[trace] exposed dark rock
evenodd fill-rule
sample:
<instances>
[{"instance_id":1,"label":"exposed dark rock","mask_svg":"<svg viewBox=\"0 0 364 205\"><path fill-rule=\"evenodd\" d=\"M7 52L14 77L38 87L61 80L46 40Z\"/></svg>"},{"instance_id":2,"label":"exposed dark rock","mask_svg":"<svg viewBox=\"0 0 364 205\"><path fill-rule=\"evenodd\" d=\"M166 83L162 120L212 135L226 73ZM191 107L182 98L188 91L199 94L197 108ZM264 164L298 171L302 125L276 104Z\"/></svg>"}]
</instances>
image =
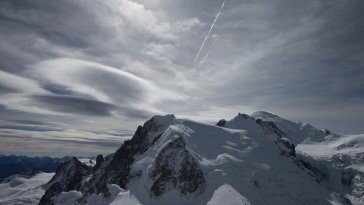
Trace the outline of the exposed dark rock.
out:
<instances>
[{"instance_id":1,"label":"exposed dark rock","mask_svg":"<svg viewBox=\"0 0 364 205\"><path fill-rule=\"evenodd\" d=\"M332 132L326 129L324 129L325 135L331 135L332 133Z\"/></svg>"},{"instance_id":2,"label":"exposed dark rock","mask_svg":"<svg viewBox=\"0 0 364 205\"><path fill-rule=\"evenodd\" d=\"M138 127L133 137L129 140L125 141L123 145L116 151L107 167L104 169L100 175L94 175L86 184L84 190L86 195L93 193L108 195L107 184L116 184L125 189L130 177L130 170L136 156L142 154L149 149L151 145L157 141L162 134L157 134L154 136L149 136L150 133L163 132L164 130L164 125L160 125L154 117L143 125Z\"/></svg>"},{"instance_id":3,"label":"exposed dark rock","mask_svg":"<svg viewBox=\"0 0 364 205\"><path fill-rule=\"evenodd\" d=\"M285 133L278 128L275 124L274 122L270 121L264 121L261 119L256 119L256 123L262 127L266 135L267 134L274 134L278 135L279 138L284 138L285 134Z\"/></svg>"},{"instance_id":4,"label":"exposed dark rock","mask_svg":"<svg viewBox=\"0 0 364 205\"><path fill-rule=\"evenodd\" d=\"M221 121L220 119L216 125L220 127L225 127L226 121L225 119L221 119Z\"/></svg>"},{"instance_id":5,"label":"exposed dark rock","mask_svg":"<svg viewBox=\"0 0 364 205\"><path fill-rule=\"evenodd\" d=\"M278 128L274 122L270 121L264 121L261 119L256 119L256 123L261 126L265 133L266 134L275 134L277 137L276 143L279 147L281 150L282 155L286 155L294 157L296 157L295 145L288 140L288 138L285 138L285 133Z\"/></svg>"},{"instance_id":6,"label":"exposed dark rock","mask_svg":"<svg viewBox=\"0 0 364 205\"><path fill-rule=\"evenodd\" d=\"M315 177L317 182L321 182L322 180L326 178L325 174L323 173L317 168L310 163L306 161L302 160L298 160L297 162L298 166L302 167L307 170L309 174L313 177Z\"/></svg>"},{"instance_id":7,"label":"exposed dark rock","mask_svg":"<svg viewBox=\"0 0 364 205\"><path fill-rule=\"evenodd\" d=\"M181 168L179 171L178 179L179 183L179 188L182 194L186 195L186 194L195 192L198 188L203 187L201 186L205 184L205 179L202 171L199 167L196 160L186 151L186 156L183 160L181 164Z\"/></svg>"},{"instance_id":8,"label":"exposed dark rock","mask_svg":"<svg viewBox=\"0 0 364 205\"><path fill-rule=\"evenodd\" d=\"M282 155L291 156L293 160L300 168L304 169L307 173L313 177L315 177L317 182L321 182L322 180L326 178L326 175L316 167L313 166L313 165L306 161L301 159L297 159L295 147L295 145L288 140L288 138L284 137L287 135L282 131L281 131L275 123L271 121L265 121L261 119L256 119L256 123L260 125L263 129L266 135L267 134L273 134L277 135L277 138L276 143L280 149Z\"/></svg>"},{"instance_id":9,"label":"exposed dark rock","mask_svg":"<svg viewBox=\"0 0 364 205\"><path fill-rule=\"evenodd\" d=\"M290 156L296 157L295 147L296 146L287 139L285 138L280 138L279 137L278 142L281 144L289 151L285 152Z\"/></svg>"},{"instance_id":10,"label":"exposed dark rock","mask_svg":"<svg viewBox=\"0 0 364 205\"><path fill-rule=\"evenodd\" d=\"M150 175L154 182L151 188L151 193L157 197L167 192L171 189L177 188L182 195L184 195L198 191L199 188L201 191L205 183L205 179L203 173L198 164L198 163L188 151L185 146L185 144L181 136L177 138L168 144L161 150L156 159L156 161Z\"/></svg>"},{"instance_id":11,"label":"exposed dark rock","mask_svg":"<svg viewBox=\"0 0 364 205\"><path fill-rule=\"evenodd\" d=\"M250 115L244 114L243 114L239 112L237 116L240 117L242 117L246 119L251 118L253 117L248 116Z\"/></svg>"},{"instance_id":12,"label":"exposed dark rock","mask_svg":"<svg viewBox=\"0 0 364 205\"><path fill-rule=\"evenodd\" d=\"M263 120L261 119L256 119L256 123L258 124L262 124Z\"/></svg>"},{"instance_id":13,"label":"exposed dark rock","mask_svg":"<svg viewBox=\"0 0 364 205\"><path fill-rule=\"evenodd\" d=\"M96 160L96 164L93 168L94 172L95 171L100 168L100 167L104 161L104 159L103 155L99 154L101 155L97 155Z\"/></svg>"},{"instance_id":14,"label":"exposed dark rock","mask_svg":"<svg viewBox=\"0 0 364 205\"><path fill-rule=\"evenodd\" d=\"M341 180L342 184L348 186L352 185L352 181L355 176L355 175L352 171L351 169L346 169L342 171L342 175Z\"/></svg>"},{"instance_id":15,"label":"exposed dark rock","mask_svg":"<svg viewBox=\"0 0 364 205\"><path fill-rule=\"evenodd\" d=\"M64 191L66 192L72 190L80 190L82 185L83 178L92 173L92 168L80 162L77 158L73 157L72 159L68 161L63 163L58 167L55 175L46 185L46 192L41 199L39 205L48 205L53 204L52 198L58 195Z\"/></svg>"}]
</instances>

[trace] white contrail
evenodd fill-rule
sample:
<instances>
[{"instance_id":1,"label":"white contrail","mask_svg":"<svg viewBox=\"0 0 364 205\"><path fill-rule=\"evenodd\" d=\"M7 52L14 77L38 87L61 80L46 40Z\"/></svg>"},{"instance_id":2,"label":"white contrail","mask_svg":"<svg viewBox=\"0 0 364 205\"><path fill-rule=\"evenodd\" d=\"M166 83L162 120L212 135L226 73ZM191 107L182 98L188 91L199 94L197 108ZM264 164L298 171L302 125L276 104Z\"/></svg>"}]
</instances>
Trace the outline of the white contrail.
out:
<instances>
[{"instance_id":1,"label":"white contrail","mask_svg":"<svg viewBox=\"0 0 364 205\"><path fill-rule=\"evenodd\" d=\"M228 0L224 0L219 11L218 12L212 24L211 25L211 26L202 44L198 51L197 55L195 57L194 61L197 61L198 58L202 49L203 49L205 43L209 37L210 34L220 14L225 4L225 2Z\"/></svg>"}]
</instances>

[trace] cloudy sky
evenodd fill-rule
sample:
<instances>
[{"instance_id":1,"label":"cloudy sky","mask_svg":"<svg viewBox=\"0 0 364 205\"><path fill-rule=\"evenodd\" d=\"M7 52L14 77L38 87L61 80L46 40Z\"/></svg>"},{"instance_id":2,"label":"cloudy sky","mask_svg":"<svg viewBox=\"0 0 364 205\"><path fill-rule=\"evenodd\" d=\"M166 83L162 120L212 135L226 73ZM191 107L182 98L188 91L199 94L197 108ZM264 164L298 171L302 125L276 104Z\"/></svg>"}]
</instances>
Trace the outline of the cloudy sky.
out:
<instances>
[{"instance_id":1,"label":"cloudy sky","mask_svg":"<svg viewBox=\"0 0 364 205\"><path fill-rule=\"evenodd\" d=\"M124 140L131 136L136 127L155 114L173 113L179 117L184 117L210 122L223 118L230 119L239 112L250 113L259 110L265 110L296 121L310 122L320 128L326 128L339 133L364 133L364 2L359 0L296 1L286 0L263 1L257 0L227 0L199 55L196 56L222 4L223 0L114 0L96 1L1 0L0 6L0 151L5 154L52 155L109 153L114 151Z\"/></svg>"}]
</instances>

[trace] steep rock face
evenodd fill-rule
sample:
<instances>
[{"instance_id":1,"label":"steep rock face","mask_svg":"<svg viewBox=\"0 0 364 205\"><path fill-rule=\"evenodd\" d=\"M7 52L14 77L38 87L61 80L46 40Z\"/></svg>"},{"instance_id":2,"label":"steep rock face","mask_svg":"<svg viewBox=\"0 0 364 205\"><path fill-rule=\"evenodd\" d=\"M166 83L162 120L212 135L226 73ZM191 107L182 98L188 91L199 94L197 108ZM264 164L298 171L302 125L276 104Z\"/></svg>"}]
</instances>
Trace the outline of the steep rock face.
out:
<instances>
[{"instance_id":1,"label":"steep rock face","mask_svg":"<svg viewBox=\"0 0 364 205\"><path fill-rule=\"evenodd\" d=\"M52 198L64 191L79 190L83 185L85 179L88 175L92 173L92 168L80 162L77 158L73 157L70 161L65 162L58 167L55 175L46 185L46 193L41 199L39 205L46 205L53 204Z\"/></svg>"},{"instance_id":2,"label":"steep rock face","mask_svg":"<svg viewBox=\"0 0 364 205\"><path fill-rule=\"evenodd\" d=\"M205 179L203 173L198 164L198 163L188 151L182 137L178 137L173 141L167 144L160 152L156 159L153 169L150 174L150 177L154 180L153 184L151 188L151 193L157 197L168 191L172 189L176 189L183 195L195 192L199 189L200 193L205 183Z\"/></svg>"},{"instance_id":3,"label":"steep rock face","mask_svg":"<svg viewBox=\"0 0 364 205\"><path fill-rule=\"evenodd\" d=\"M132 139L125 141L123 145L117 150L108 164L97 175L93 175L83 190L85 191L86 195L93 193L108 195L107 184L117 184L122 188L126 188L129 178L130 169L134 161L135 157L145 152L159 137L168 126L172 123L175 118L173 115L168 115L166 116L156 116L154 117L143 125L138 127Z\"/></svg>"},{"instance_id":4,"label":"steep rock face","mask_svg":"<svg viewBox=\"0 0 364 205\"><path fill-rule=\"evenodd\" d=\"M220 120L215 124L220 127L225 127L226 121L225 119L222 119Z\"/></svg>"},{"instance_id":5,"label":"steep rock face","mask_svg":"<svg viewBox=\"0 0 364 205\"><path fill-rule=\"evenodd\" d=\"M104 155L98 155L96 158L96 163L94 167L93 166L93 171L97 171L101 166L105 160L103 156Z\"/></svg>"},{"instance_id":6,"label":"steep rock face","mask_svg":"<svg viewBox=\"0 0 364 205\"><path fill-rule=\"evenodd\" d=\"M296 136L287 134L287 129L284 130L286 131L280 130L290 126L295 123L291 122L290 121L288 126L282 125L278 126L276 120L279 119L281 124L284 120L278 116L265 112L260 112L253 114L260 119L256 119L257 124L259 124L267 135L275 135L276 137L274 141L281 151L281 154L292 158L295 163L299 167L304 170L311 176L315 178L317 182L320 182L326 178L326 173L325 175L326 170L321 170L309 162L312 159L302 158L297 158L296 153L296 145L292 143L290 139L296 139ZM320 131L316 131L321 135L322 134Z\"/></svg>"},{"instance_id":7,"label":"steep rock face","mask_svg":"<svg viewBox=\"0 0 364 205\"><path fill-rule=\"evenodd\" d=\"M277 144L281 151L282 156L283 155L296 157L295 146L287 137L286 139L286 134L281 130L280 130L274 122L270 121L265 121L261 119L256 119L256 123L263 129L265 134L268 135L272 135L276 136L274 140L275 143Z\"/></svg>"},{"instance_id":8,"label":"steep rock face","mask_svg":"<svg viewBox=\"0 0 364 205\"><path fill-rule=\"evenodd\" d=\"M288 149L296 164L310 175L315 178L317 182L325 184L329 189L340 194L336 194L334 198L341 196L341 201L344 200L346 204L351 204L349 200L364 202L364 174L359 168L364 158L362 146L364 141L362 135L343 136L333 133L326 129L320 130L316 128L308 123L296 123L266 112L257 112L252 114L253 117L257 118L256 122L262 125L266 132L272 131L279 136L277 145L282 144ZM342 196L349 194L350 200ZM298 146L298 153L296 156L296 146ZM292 144L291 140L297 143L296 145ZM301 151L303 146L304 152Z\"/></svg>"}]
</instances>

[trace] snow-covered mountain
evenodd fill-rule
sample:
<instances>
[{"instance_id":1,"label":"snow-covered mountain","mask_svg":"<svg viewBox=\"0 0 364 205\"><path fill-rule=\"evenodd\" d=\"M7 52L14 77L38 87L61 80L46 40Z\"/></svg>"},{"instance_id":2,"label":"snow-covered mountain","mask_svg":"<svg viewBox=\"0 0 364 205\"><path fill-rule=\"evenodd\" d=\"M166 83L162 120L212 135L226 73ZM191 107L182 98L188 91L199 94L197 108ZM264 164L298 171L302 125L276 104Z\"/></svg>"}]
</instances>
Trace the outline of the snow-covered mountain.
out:
<instances>
[{"instance_id":1,"label":"snow-covered mountain","mask_svg":"<svg viewBox=\"0 0 364 205\"><path fill-rule=\"evenodd\" d=\"M47 190L39 204L141 204L145 205L182 204L206 204L210 205L225 204L279 205L312 204L318 205L337 204L364 204L364 181L363 158L364 152L363 135L353 136L343 136L334 134L327 130L320 130L306 123L296 123L266 112L256 112L251 115L239 114L231 120L221 120L215 125L206 124L184 119L176 119L173 115L155 116L137 129L133 138L125 142L115 153L104 157L98 156L94 166L87 165L74 158L58 167L55 175L45 186Z\"/></svg>"}]
</instances>

